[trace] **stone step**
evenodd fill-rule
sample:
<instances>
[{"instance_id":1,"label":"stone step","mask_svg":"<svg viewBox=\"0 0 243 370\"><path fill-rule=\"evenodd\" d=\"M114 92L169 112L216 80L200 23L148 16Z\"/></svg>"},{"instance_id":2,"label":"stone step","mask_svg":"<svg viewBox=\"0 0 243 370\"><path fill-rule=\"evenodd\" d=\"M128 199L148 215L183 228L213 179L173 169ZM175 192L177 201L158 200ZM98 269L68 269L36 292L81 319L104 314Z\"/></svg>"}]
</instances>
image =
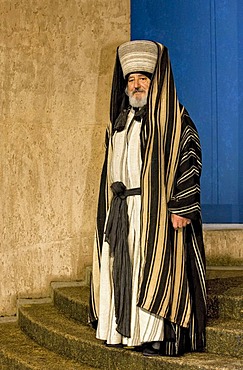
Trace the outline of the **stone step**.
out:
<instances>
[{"instance_id":1,"label":"stone step","mask_svg":"<svg viewBox=\"0 0 243 370\"><path fill-rule=\"evenodd\" d=\"M190 353L178 358L163 357L149 358L145 357L140 353L126 349L108 348L100 341L95 338L95 331L89 327L73 320L60 313L58 309L51 303L44 303L42 304L26 304L19 307L19 323L23 331L26 333L40 345L50 349L61 355L74 360L78 362L102 369L111 370L117 369L122 370L143 370L147 369L160 370L170 370L174 369L193 370L217 370L221 369L230 370L243 368L243 359L222 355L224 356L208 353Z\"/></svg>"},{"instance_id":2,"label":"stone step","mask_svg":"<svg viewBox=\"0 0 243 370\"><path fill-rule=\"evenodd\" d=\"M53 295L53 300L54 304L61 312L67 316L84 324L88 324L88 313L89 291L89 287L81 282L74 282L73 285L62 283L52 283Z\"/></svg>"},{"instance_id":3,"label":"stone step","mask_svg":"<svg viewBox=\"0 0 243 370\"><path fill-rule=\"evenodd\" d=\"M242 343L243 329L243 323L231 319L237 320L242 317L242 310L243 302L242 289L243 277L236 277L229 279L214 279L207 282L209 294L208 299L208 314L210 318L218 319L219 317L224 318L231 318L227 322L216 320L207 325L207 347L209 352L218 353L224 353L236 356L241 356L243 349ZM89 290L87 286L78 285L66 287L54 287L54 304L66 315L85 324L87 323L87 308L88 304Z\"/></svg>"},{"instance_id":4,"label":"stone step","mask_svg":"<svg viewBox=\"0 0 243 370\"><path fill-rule=\"evenodd\" d=\"M207 276L207 280L211 279L222 278L227 278L242 277L243 279L243 266L217 266L207 265L206 276Z\"/></svg>"},{"instance_id":5,"label":"stone step","mask_svg":"<svg viewBox=\"0 0 243 370\"><path fill-rule=\"evenodd\" d=\"M210 319L225 318L239 320L243 320L243 277L239 276L234 277L218 279L211 279L207 281L208 303L208 316ZM89 288L81 283L76 282L72 285L65 286L65 282L61 284L57 283L52 284L53 290L53 299L55 306L62 311L65 315L85 324L87 323L89 295Z\"/></svg>"},{"instance_id":6,"label":"stone step","mask_svg":"<svg viewBox=\"0 0 243 370\"><path fill-rule=\"evenodd\" d=\"M0 361L0 369L2 370L4 370L17 369L13 367L9 367L8 365L1 363L1 358Z\"/></svg>"},{"instance_id":7,"label":"stone step","mask_svg":"<svg viewBox=\"0 0 243 370\"><path fill-rule=\"evenodd\" d=\"M243 277L237 276L236 277L216 279L211 279L207 281L208 303L208 314L209 318L223 318L232 319L236 320L241 321L243 320Z\"/></svg>"},{"instance_id":8,"label":"stone step","mask_svg":"<svg viewBox=\"0 0 243 370\"><path fill-rule=\"evenodd\" d=\"M33 369L58 370L62 369L69 370L91 370L95 368L91 367L86 366L63 357L45 348L40 346L35 342L25 335L16 322L0 322L0 369L3 370L7 369L10 370L28 370Z\"/></svg>"},{"instance_id":9,"label":"stone step","mask_svg":"<svg viewBox=\"0 0 243 370\"><path fill-rule=\"evenodd\" d=\"M206 329L207 343L207 348L210 353L223 354L239 357L243 357L243 322L239 322L235 320L226 320L220 319L222 320L209 321Z\"/></svg>"}]
</instances>

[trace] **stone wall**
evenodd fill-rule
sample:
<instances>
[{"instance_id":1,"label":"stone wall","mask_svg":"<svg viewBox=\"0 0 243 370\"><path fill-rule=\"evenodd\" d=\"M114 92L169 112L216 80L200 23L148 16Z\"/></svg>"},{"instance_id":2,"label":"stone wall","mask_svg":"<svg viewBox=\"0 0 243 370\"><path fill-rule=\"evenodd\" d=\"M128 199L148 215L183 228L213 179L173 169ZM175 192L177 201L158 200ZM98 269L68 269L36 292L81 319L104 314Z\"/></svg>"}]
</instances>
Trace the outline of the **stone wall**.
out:
<instances>
[{"instance_id":1,"label":"stone wall","mask_svg":"<svg viewBox=\"0 0 243 370\"><path fill-rule=\"evenodd\" d=\"M0 199L1 205L0 228L0 315L13 315L16 311L16 298L21 297L41 297L49 295L49 283L54 280L83 279L85 266L90 265L92 258L92 246L100 171L103 159L104 147L103 143L105 128L109 118L109 96L116 48L119 43L130 40L130 1L97 0L0 0L0 99L1 103L0 118L1 139L0 144Z\"/></svg>"}]
</instances>

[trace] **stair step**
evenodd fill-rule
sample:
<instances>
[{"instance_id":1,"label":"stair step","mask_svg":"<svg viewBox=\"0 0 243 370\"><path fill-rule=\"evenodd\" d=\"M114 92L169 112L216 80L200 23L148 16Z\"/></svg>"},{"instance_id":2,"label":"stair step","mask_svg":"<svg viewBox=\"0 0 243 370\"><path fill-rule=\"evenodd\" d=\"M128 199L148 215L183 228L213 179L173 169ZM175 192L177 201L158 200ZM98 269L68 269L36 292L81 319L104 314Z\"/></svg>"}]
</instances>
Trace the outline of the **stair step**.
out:
<instances>
[{"instance_id":1,"label":"stair step","mask_svg":"<svg viewBox=\"0 0 243 370\"><path fill-rule=\"evenodd\" d=\"M35 305L24 305L19 307L19 322L22 329L32 338L41 345L50 349L57 353L82 363L102 369L137 370L153 369L154 370L172 370L176 369L199 370L217 370L222 369L226 370L243 369L243 360L227 356L220 356L208 353L192 353L176 358L165 357L147 358L140 353L130 350L105 347L103 343L95 338L95 331L89 327L68 318L62 314L50 303Z\"/></svg>"},{"instance_id":2,"label":"stair step","mask_svg":"<svg viewBox=\"0 0 243 370\"><path fill-rule=\"evenodd\" d=\"M227 354L238 357L243 354L242 338L243 336L243 323L235 321L221 321L215 320L207 325L207 343L208 351L214 353ZM68 317L70 317L84 324L87 324L87 308L89 293L89 287L84 286L62 287L54 290L54 301L56 306ZM240 305L243 305L243 295L239 296L239 285L242 281L242 278L238 278L231 281L231 286L229 279L225 279L215 282L211 281L211 301L209 297L211 307L209 311L211 316L218 318L219 312L226 312L224 296L218 296L215 294L222 293L224 288L225 290L224 295L228 294L228 302L227 307L231 307L233 314L229 315L231 311L228 309L229 314L225 317L238 318L240 314ZM228 293L232 291L232 296ZM235 287L229 289L229 286Z\"/></svg>"},{"instance_id":3,"label":"stair step","mask_svg":"<svg viewBox=\"0 0 243 370\"><path fill-rule=\"evenodd\" d=\"M55 306L63 313L67 316L84 324L87 324L88 320L88 313L89 291L89 287L85 285L79 284L74 284L74 286L57 287L53 289L53 301Z\"/></svg>"},{"instance_id":4,"label":"stair step","mask_svg":"<svg viewBox=\"0 0 243 370\"><path fill-rule=\"evenodd\" d=\"M243 277L236 277L232 278L218 279L207 280L208 302L208 318L227 318L237 320L243 320ZM75 284L75 286L60 287L54 288L53 296L55 306L59 308L65 315L85 324L87 323L89 292L89 287Z\"/></svg>"},{"instance_id":5,"label":"stair step","mask_svg":"<svg viewBox=\"0 0 243 370\"><path fill-rule=\"evenodd\" d=\"M58 370L62 369L69 370L91 370L95 368L86 366L63 357L40 346L23 333L16 322L7 322L3 323L0 323L0 370L26 370L35 369Z\"/></svg>"},{"instance_id":6,"label":"stair step","mask_svg":"<svg viewBox=\"0 0 243 370\"><path fill-rule=\"evenodd\" d=\"M243 277L236 277L232 278L214 279L207 281L208 301L208 316L211 318L227 318L237 320L243 320Z\"/></svg>"},{"instance_id":7,"label":"stair step","mask_svg":"<svg viewBox=\"0 0 243 370\"><path fill-rule=\"evenodd\" d=\"M215 319L220 317L238 320L243 320L243 277L230 279L214 279L209 281L207 289L208 291L208 317L211 319ZM54 305L67 316L72 318L85 324L87 323L89 294L89 288L86 286L78 286L74 286L55 288L54 291Z\"/></svg>"},{"instance_id":8,"label":"stair step","mask_svg":"<svg viewBox=\"0 0 243 370\"><path fill-rule=\"evenodd\" d=\"M243 322L238 322L234 320L229 320L222 319L209 322L206 329L207 341L207 347L210 352L220 354L224 354L239 357L243 357Z\"/></svg>"}]
</instances>

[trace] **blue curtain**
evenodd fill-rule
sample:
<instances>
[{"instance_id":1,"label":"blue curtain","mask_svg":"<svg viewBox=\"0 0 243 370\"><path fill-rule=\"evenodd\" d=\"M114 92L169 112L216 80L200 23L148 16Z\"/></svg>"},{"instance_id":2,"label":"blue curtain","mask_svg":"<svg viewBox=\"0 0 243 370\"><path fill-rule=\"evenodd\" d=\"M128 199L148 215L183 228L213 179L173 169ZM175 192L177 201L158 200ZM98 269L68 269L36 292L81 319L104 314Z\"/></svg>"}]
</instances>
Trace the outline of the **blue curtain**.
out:
<instances>
[{"instance_id":1,"label":"blue curtain","mask_svg":"<svg viewBox=\"0 0 243 370\"><path fill-rule=\"evenodd\" d=\"M203 223L243 223L243 155L241 151L243 140L242 104L243 96L243 2L239 0L200 0L196 1L186 0L131 0L131 39L147 39L159 41L168 47L170 54L178 95L181 103L185 105L197 127L200 135L203 153L202 200Z\"/></svg>"}]
</instances>

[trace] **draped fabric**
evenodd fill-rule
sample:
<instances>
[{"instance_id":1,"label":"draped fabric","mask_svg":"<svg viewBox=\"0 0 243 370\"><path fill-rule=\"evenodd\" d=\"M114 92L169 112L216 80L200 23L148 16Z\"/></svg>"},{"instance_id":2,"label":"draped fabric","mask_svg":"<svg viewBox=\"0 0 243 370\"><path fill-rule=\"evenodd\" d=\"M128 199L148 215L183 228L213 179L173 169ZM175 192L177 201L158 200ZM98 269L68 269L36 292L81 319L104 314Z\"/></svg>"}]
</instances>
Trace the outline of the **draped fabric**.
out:
<instances>
[{"instance_id":1,"label":"draped fabric","mask_svg":"<svg viewBox=\"0 0 243 370\"><path fill-rule=\"evenodd\" d=\"M126 190L126 186L121 182L114 182L111 186L113 194L108 218L105 231L105 240L110 246L110 256L114 257L112 277L113 276L115 311L117 327L117 331L125 337L130 337L131 335L130 327L131 315L132 287L132 267L129 252L128 238L129 228L128 208L126 198L129 196L140 195L141 191L140 187Z\"/></svg>"},{"instance_id":2,"label":"draped fabric","mask_svg":"<svg viewBox=\"0 0 243 370\"><path fill-rule=\"evenodd\" d=\"M205 283L205 259L202 232L200 205L201 150L197 130L183 106L180 106L177 96L167 48L158 43L158 60L151 83L148 98L147 116L143 121L141 136L142 169L141 174L141 255L140 280L138 306L145 310L164 318L168 328L168 337L175 336L174 323L178 332L176 342L172 340L169 344L165 344L165 354L173 354L178 353L179 336L184 342L184 350L203 350L205 343L206 294ZM106 157L102 174L98 210L96 242L94 247L93 276L91 282L90 321L94 322L99 316L98 311L99 261L102 251L102 242L104 230L104 222L109 205L109 157L112 151L111 140L106 151ZM121 78L121 68L117 57L112 86L110 118L113 129L109 129L110 139L114 130L115 122L121 111L125 109L127 103L124 94L124 82ZM191 224L182 229L174 230L170 220L171 212L191 219ZM184 328L187 334L182 336Z\"/></svg>"}]
</instances>

